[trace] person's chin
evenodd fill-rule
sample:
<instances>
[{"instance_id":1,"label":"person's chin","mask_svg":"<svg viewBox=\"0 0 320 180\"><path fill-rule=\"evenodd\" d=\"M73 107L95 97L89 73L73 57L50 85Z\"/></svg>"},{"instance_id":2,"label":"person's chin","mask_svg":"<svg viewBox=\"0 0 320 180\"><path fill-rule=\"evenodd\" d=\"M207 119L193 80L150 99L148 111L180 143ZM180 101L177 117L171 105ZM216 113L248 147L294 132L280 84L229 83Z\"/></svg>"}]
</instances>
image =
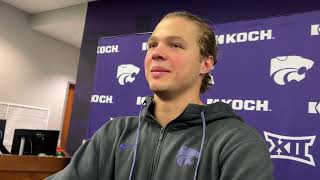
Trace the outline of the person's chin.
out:
<instances>
[{"instance_id":1,"label":"person's chin","mask_svg":"<svg viewBox=\"0 0 320 180\"><path fill-rule=\"evenodd\" d=\"M160 93L166 91L167 89L164 85L157 83L150 83L149 86L151 91L155 92L153 93L159 92Z\"/></svg>"},{"instance_id":2,"label":"person's chin","mask_svg":"<svg viewBox=\"0 0 320 180\"><path fill-rule=\"evenodd\" d=\"M153 93L159 93L164 92L167 90L165 88L157 86L158 87L150 87L151 91L155 92Z\"/></svg>"}]
</instances>

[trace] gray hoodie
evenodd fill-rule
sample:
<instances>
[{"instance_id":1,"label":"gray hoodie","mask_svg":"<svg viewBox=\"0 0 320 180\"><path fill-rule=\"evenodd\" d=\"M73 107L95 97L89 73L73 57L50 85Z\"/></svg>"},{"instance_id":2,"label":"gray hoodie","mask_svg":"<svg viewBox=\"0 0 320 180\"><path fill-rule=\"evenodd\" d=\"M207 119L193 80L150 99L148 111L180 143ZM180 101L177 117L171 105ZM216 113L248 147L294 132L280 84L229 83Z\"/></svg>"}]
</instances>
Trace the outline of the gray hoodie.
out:
<instances>
[{"instance_id":1,"label":"gray hoodie","mask_svg":"<svg viewBox=\"0 0 320 180\"><path fill-rule=\"evenodd\" d=\"M237 180L272 180L272 164L268 150L264 142L260 137L256 130L247 125L234 113L229 105L222 103L216 103L208 105L201 105L189 104L182 113L178 117L163 128L158 124L156 119L153 115L153 107L152 98L147 98L146 104L140 113L138 117L120 117L108 122L98 130L92 138L80 147L73 157L69 165L63 170L47 178L47 180L123 180Z\"/></svg>"}]
</instances>

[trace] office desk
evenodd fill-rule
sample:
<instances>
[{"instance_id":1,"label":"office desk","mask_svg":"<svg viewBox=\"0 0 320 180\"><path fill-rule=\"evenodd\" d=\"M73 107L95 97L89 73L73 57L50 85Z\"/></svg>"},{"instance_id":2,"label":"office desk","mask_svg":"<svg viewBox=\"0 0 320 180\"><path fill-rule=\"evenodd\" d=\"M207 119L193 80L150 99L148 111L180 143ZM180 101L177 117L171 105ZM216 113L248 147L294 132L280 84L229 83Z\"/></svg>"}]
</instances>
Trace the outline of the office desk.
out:
<instances>
[{"instance_id":1,"label":"office desk","mask_svg":"<svg viewBox=\"0 0 320 180\"><path fill-rule=\"evenodd\" d=\"M0 180L42 180L47 177L54 173L59 171L65 167L70 161L69 157L58 158L54 157L43 157L27 155L22 156L14 155L0 155Z\"/></svg>"}]
</instances>

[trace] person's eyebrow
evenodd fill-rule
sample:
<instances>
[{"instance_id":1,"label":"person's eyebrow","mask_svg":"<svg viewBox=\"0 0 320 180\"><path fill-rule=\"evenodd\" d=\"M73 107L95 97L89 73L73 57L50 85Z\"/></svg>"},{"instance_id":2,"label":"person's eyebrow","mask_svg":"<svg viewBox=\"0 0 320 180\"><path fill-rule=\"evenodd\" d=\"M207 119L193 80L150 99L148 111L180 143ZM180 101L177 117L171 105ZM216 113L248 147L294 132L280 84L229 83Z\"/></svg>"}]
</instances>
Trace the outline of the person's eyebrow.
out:
<instances>
[{"instance_id":1,"label":"person's eyebrow","mask_svg":"<svg viewBox=\"0 0 320 180\"><path fill-rule=\"evenodd\" d=\"M179 36L169 36L166 38L168 41L172 41L177 40L185 44L188 44L186 40L183 38Z\"/></svg>"},{"instance_id":2,"label":"person's eyebrow","mask_svg":"<svg viewBox=\"0 0 320 180\"><path fill-rule=\"evenodd\" d=\"M165 39L168 41L176 40L180 41L185 44L188 44L186 40L179 36L167 36ZM158 40L158 38L154 36L151 36L148 40L147 42L150 43L148 42L152 41Z\"/></svg>"},{"instance_id":3,"label":"person's eyebrow","mask_svg":"<svg viewBox=\"0 0 320 180\"><path fill-rule=\"evenodd\" d=\"M155 36L151 36L147 41L148 44L150 41L153 41L157 39Z\"/></svg>"}]
</instances>

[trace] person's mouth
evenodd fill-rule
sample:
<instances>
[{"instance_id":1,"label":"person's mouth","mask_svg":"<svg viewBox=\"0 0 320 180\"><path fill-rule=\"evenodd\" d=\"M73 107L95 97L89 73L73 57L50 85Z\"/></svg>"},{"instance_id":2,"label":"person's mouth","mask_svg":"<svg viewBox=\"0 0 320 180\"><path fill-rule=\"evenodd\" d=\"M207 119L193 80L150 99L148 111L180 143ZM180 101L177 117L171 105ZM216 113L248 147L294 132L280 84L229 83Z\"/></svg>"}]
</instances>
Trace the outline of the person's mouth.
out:
<instances>
[{"instance_id":1,"label":"person's mouth","mask_svg":"<svg viewBox=\"0 0 320 180\"><path fill-rule=\"evenodd\" d=\"M170 70L160 66L155 66L151 68L151 72L158 72L169 73L170 71Z\"/></svg>"}]
</instances>

